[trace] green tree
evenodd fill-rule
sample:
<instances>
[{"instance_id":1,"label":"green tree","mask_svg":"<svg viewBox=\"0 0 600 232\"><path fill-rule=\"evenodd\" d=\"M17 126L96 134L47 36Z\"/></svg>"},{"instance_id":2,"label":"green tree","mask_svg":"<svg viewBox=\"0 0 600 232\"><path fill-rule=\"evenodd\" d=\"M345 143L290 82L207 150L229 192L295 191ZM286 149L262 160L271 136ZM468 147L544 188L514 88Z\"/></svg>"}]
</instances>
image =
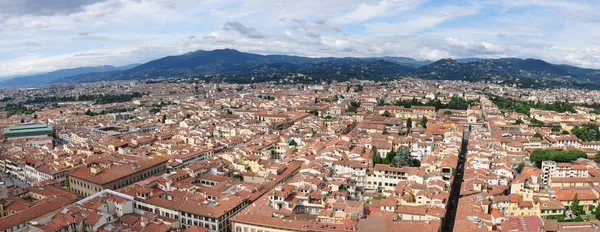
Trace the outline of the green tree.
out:
<instances>
[{"instance_id":1,"label":"green tree","mask_svg":"<svg viewBox=\"0 0 600 232\"><path fill-rule=\"evenodd\" d=\"M600 219L600 202L594 209L593 213L591 214L595 215L596 220L597 219Z\"/></svg>"},{"instance_id":2,"label":"green tree","mask_svg":"<svg viewBox=\"0 0 600 232\"><path fill-rule=\"evenodd\" d=\"M373 164L379 164L383 163L382 159L378 154L374 154L373 158L372 160Z\"/></svg>"},{"instance_id":3,"label":"green tree","mask_svg":"<svg viewBox=\"0 0 600 232\"><path fill-rule=\"evenodd\" d=\"M543 135L542 135L538 132L537 131L533 137L537 137L538 138L543 139Z\"/></svg>"},{"instance_id":4,"label":"green tree","mask_svg":"<svg viewBox=\"0 0 600 232\"><path fill-rule=\"evenodd\" d=\"M530 122L535 125L544 125L545 123L543 121L539 120L534 117L534 118L531 119Z\"/></svg>"},{"instance_id":5,"label":"green tree","mask_svg":"<svg viewBox=\"0 0 600 232\"><path fill-rule=\"evenodd\" d=\"M558 162L570 162L578 159L579 158L587 158L587 154L584 152L576 149L570 150L565 150L561 151L555 150L535 149L530 156L530 161L534 163L539 168L541 167L542 161L551 160Z\"/></svg>"},{"instance_id":6,"label":"green tree","mask_svg":"<svg viewBox=\"0 0 600 232\"><path fill-rule=\"evenodd\" d=\"M386 111L383 112L382 116L386 117L390 117L391 115L391 113L390 112L386 110Z\"/></svg>"},{"instance_id":7,"label":"green tree","mask_svg":"<svg viewBox=\"0 0 600 232\"><path fill-rule=\"evenodd\" d=\"M515 123L517 125L519 125L525 122L520 118L516 120Z\"/></svg>"},{"instance_id":8,"label":"green tree","mask_svg":"<svg viewBox=\"0 0 600 232\"><path fill-rule=\"evenodd\" d=\"M560 125L557 125L553 126L551 130L554 132L560 132L562 131L562 127Z\"/></svg>"},{"instance_id":9,"label":"green tree","mask_svg":"<svg viewBox=\"0 0 600 232\"><path fill-rule=\"evenodd\" d=\"M309 113L315 115L315 116L319 116L319 111L315 109L314 109L310 111L309 112Z\"/></svg>"},{"instance_id":10,"label":"green tree","mask_svg":"<svg viewBox=\"0 0 600 232\"><path fill-rule=\"evenodd\" d=\"M575 194L570 206L570 208L574 214L578 216L583 214L584 213L582 207L580 205L580 201L578 199L578 194Z\"/></svg>"},{"instance_id":11,"label":"green tree","mask_svg":"<svg viewBox=\"0 0 600 232\"><path fill-rule=\"evenodd\" d=\"M409 117L406 122L406 125L408 129L408 133L410 133L412 128L412 119Z\"/></svg>"},{"instance_id":12,"label":"green tree","mask_svg":"<svg viewBox=\"0 0 600 232\"><path fill-rule=\"evenodd\" d=\"M394 166L410 166L412 163L412 159L410 147L402 146L398 148L394 157L393 162Z\"/></svg>"},{"instance_id":13,"label":"green tree","mask_svg":"<svg viewBox=\"0 0 600 232\"><path fill-rule=\"evenodd\" d=\"M297 146L297 144L295 140L293 139L289 141L288 144L290 146Z\"/></svg>"},{"instance_id":14,"label":"green tree","mask_svg":"<svg viewBox=\"0 0 600 232\"><path fill-rule=\"evenodd\" d=\"M420 125L424 128L428 127L427 126L428 119L424 116L423 116L420 122Z\"/></svg>"},{"instance_id":15,"label":"green tree","mask_svg":"<svg viewBox=\"0 0 600 232\"><path fill-rule=\"evenodd\" d=\"M393 164L393 161L396 155L395 151L394 150L392 146L392 149L387 153L385 158L383 159L385 160L384 163L387 164Z\"/></svg>"},{"instance_id":16,"label":"green tree","mask_svg":"<svg viewBox=\"0 0 600 232\"><path fill-rule=\"evenodd\" d=\"M516 170L518 174L519 173L520 174L523 170L525 166L526 165L522 162L520 163L519 163Z\"/></svg>"},{"instance_id":17,"label":"green tree","mask_svg":"<svg viewBox=\"0 0 600 232\"><path fill-rule=\"evenodd\" d=\"M451 115L454 114L450 111L446 111L445 110L444 115Z\"/></svg>"},{"instance_id":18,"label":"green tree","mask_svg":"<svg viewBox=\"0 0 600 232\"><path fill-rule=\"evenodd\" d=\"M417 159L412 159L411 162L410 166L413 167L420 167L421 165L421 161Z\"/></svg>"},{"instance_id":19,"label":"green tree","mask_svg":"<svg viewBox=\"0 0 600 232\"><path fill-rule=\"evenodd\" d=\"M600 141L600 129L597 125L593 124L590 123L590 124L579 126L574 127L571 131L571 133L584 142L596 141Z\"/></svg>"}]
</instances>

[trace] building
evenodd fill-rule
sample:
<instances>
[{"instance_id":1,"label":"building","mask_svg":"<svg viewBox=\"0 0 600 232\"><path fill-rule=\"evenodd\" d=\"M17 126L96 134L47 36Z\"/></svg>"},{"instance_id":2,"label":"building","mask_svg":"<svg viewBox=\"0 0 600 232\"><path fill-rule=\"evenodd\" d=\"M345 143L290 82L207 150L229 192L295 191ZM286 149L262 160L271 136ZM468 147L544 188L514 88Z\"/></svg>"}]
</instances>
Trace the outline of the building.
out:
<instances>
[{"instance_id":1,"label":"building","mask_svg":"<svg viewBox=\"0 0 600 232\"><path fill-rule=\"evenodd\" d=\"M187 172L190 170L179 170L170 176L164 177L153 177L128 186L118 191L131 197L134 202L134 211L151 213L180 222L181 228L189 228L195 226L207 228L211 231L220 232L226 232L231 231L229 219L247 206L252 195L243 185L230 183L227 178L215 185L207 184L201 184L201 178L210 178L208 173L199 173L191 174Z\"/></svg>"},{"instance_id":2,"label":"building","mask_svg":"<svg viewBox=\"0 0 600 232\"><path fill-rule=\"evenodd\" d=\"M59 210L67 205L72 203L76 199L76 195L61 187L50 185L44 186L32 186L27 188L30 192L26 195L33 200L31 202L20 198L12 197L4 199L0 199L0 208L6 207L10 208L10 204L20 204L22 207L16 207L16 210L10 210L7 216L0 217L0 232L13 232L26 231L32 220L33 220L45 214Z\"/></svg>"},{"instance_id":3,"label":"building","mask_svg":"<svg viewBox=\"0 0 600 232\"><path fill-rule=\"evenodd\" d=\"M382 189L393 190L397 184L401 181L409 181L409 175L417 173L419 169L414 167L402 167L398 168L383 164L376 164L373 169L373 171L368 173L366 180L367 180L366 187L368 189Z\"/></svg>"},{"instance_id":4,"label":"building","mask_svg":"<svg viewBox=\"0 0 600 232\"><path fill-rule=\"evenodd\" d=\"M558 163L554 161L543 161L541 169L542 169L542 181L544 185L549 185L549 179L554 177L563 178L583 178L590 177L587 168L583 165L577 165L569 163Z\"/></svg>"},{"instance_id":5,"label":"building","mask_svg":"<svg viewBox=\"0 0 600 232\"><path fill-rule=\"evenodd\" d=\"M151 176L155 176L163 174L166 170L168 159L163 157L140 157L124 155L108 155L90 161L80 166L75 168L67 174L70 189L80 195L85 196L89 196L105 189L117 189L147 178Z\"/></svg>"},{"instance_id":6,"label":"building","mask_svg":"<svg viewBox=\"0 0 600 232\"><path fill-rule=\"evenodd\" d=\"M8 140L23 139L36 138L52 136L53 132L53 127L49 124L28 124L30 125L25 125L13 127L8 127L3 130L4 137Z\"/></svg>"},{"instance_id":7,"label":"building","mask_svg":"<svg viewBox=\"0 0 600 232\"><path fill-rule=\"evenodd\" d=\"M315 191L304 193L297 191L293 191L294 187L287 185L279 185L236 215L231 218L231 227L233 232L259 231L355 231L359 219L363 217L363 203L360 201L347 201L331 199L332 204L326 208L323 198L328 196L322 196L320 191Z\"/></svg>"}]
</instances>

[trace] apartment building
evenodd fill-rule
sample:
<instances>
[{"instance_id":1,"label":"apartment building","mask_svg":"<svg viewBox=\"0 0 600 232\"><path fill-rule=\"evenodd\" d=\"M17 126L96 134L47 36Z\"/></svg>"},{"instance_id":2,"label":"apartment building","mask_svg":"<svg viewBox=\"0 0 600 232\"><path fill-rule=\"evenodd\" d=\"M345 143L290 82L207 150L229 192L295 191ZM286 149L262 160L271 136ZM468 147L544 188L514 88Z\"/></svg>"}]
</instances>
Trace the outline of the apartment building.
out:
<instances>
[{"instance_id":1,"label":"apartment building","mask_svg":"<svg viewBox=\"0 0 600 232\"><path fill-rule=\"evenodd\" d=\"M165 173L168 159L163 157L143 157L123 155L118 155L107 155L96 159L92 159L80 166L75 168L67 174L68 181L71 191L83 196L89 196L105 189L117 189L147 178L151 176L156 176Z\"/></svg>"},{"instance_id":2,"label":"apartment building","mask_svg":"<svg viewBox=\"0 0 600 232\"><path fill-rule=\"evenodd\" d=\"M585 178L590 176L587 169L585 166L568 163L558 163L554 161L543 161L541 169L542 169L542 182L545 186L549 184L549 179L553 177L564 178L566 177L571 178Z\"/></svg>"},{"instance_id":3,"label":"apartment building","mask_svg":"<svg viewBox=\"0 0 600 232\"><path fill-rule=\"evenodd\" d=\"M397 184L401 181L410 181L409 176L417 173L419 168L411 167L392 167L388 165L380 164L376 164L372 170L367 174L366 183L366 188L372 190L382 189L385 190L393 190Z\"/></svg>"}]
</instances>

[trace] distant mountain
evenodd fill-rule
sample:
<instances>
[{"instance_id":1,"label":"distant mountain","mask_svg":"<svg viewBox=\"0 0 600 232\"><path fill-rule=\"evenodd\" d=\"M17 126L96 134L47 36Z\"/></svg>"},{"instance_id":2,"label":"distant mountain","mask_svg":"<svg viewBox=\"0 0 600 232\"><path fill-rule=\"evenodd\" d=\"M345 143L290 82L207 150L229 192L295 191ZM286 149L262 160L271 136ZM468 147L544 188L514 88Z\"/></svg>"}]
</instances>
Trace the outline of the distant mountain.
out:
<instances>
[{"instance_id":1,"label":"distant mountain","mask_svg":"<svg viewBox=\"0 0 600 232\"><path fill-rule=\"evenodd\" d=\"M132 68L138 65L136 64L129 65L118 67L106 65L105 66L87 67L83 67L68 69L63 69L47 73L34 75L16 77L0 82L0 88L13 87L22 87L45 84L51 83L59 79L72 76L90 73L108 72L113 71L124 70Z\"/></svg>"},{"instance_id":2,"label":"distant mountain","mask_svg":"<svg viewBox=\"0 0 600 232\"><path fill-rule=\"evenodd\" d=\"M422 78L433 79L468 80L477 80L504 79L510 77L516 77L538 79L546 78L551 79L555 78L562 79L574 79L583 81L592 80L600 80L600 70L585 69L572 66L558 65L551 64L538 59L502 58L500 59L494 59L482 60L471 62L461 62L451 59L442 59L417 69L410 74Z\"/></svg>"},{"instance_id":3,"label":"distant mountain","mask_svg":"<svg viewBox=\"0 0 600 232\"><path fill-rule=\"evenodd\" d=\"M402 76L409 76L427 79L437 79L479 81L501 81L505 83L513 83L523 86L545 87L558 86L572 86L586 88L591 85L600 87L600 70L588 69L565 65L556 65L537 59L504 58L498 59L465 58L457 59L442 59L434 62L430 61L420 61L404 57L392 57L338 58L330 57L320 58L280 55L262 55L242 52L230 49L221 49L209 51L200 50L175 56L170 56L151 61L129 69L79 74L57 79L54 83L65 82L71 83L110 80L124 80L181 77L206 77L210 81L251 82L275 80L286 77L290 74L300 73L310 76L314 80L347 80L353 78L361 79L382 80L391 79Z\"/></svg>"},{"instance_id":4,"label":"distant mountain","mask_svg":"<svg viewBox=\"0 0 600 232\"><path fill-rule=\"evenodd\" d=\"M487 60L484 58L479 58L474 57L470 58L462 58L454 59L460 62L474 62L483 60Z\"/></svg>"},{"instance_id":5,"label":"distant mountain","mask_svg":"<svg viewBox=\"0 0 600 232\"><path fill-rule=\"evenodd\" d=\"M418 68L429 64L433 62L428 60L421 61L406 57L395 57L385 56L383 57L379 57L361 58L361 59L369 61L383 60L411 67L416 68Z\"/></svg>"},{"instance_id":6,"label":"distant mountain","mask_svg":"<svg viewBox=\"0 0 600 232\"><path fill-rule=\"evenodd\" d=\"M115 72L89 73L67 77L54 81L63 83L84 82L107 80L123 80L168 77L180 77L199 76L209 74L238 75L254 75L296 73L327 75L358 75L367 76L371 78L404 74L416 68L394 61L385 61L393 58L331 58L312 58L296 56L278 55L262 55L242 52L230 49L221 49L219 50L205 51L201 50L177 56L169 56L148 62L131 69Z\"/></svg>"}]
</instances>

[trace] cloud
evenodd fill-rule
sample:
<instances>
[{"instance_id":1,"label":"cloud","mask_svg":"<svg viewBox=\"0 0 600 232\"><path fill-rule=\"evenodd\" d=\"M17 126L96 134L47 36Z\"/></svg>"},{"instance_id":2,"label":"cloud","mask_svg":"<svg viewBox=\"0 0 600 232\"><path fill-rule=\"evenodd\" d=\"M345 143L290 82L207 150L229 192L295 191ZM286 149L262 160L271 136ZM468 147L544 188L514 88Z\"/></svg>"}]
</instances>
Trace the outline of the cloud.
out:
<instances>
[{"instance_id":1,"label":"cloud","mask_svg":"<svg viewBox=\"0 0 600 232\"><path fill-rule=\"evenodd\" d=\"M230 48L261 54L285 54L315 57L344 56L404 56L419 59L437 60L441 58L480 57L487 58L506 57L539 58L555 63L563 63L600 69L600 30L592 30L600 27L599 1L585 0L467 0L445 1L415 0L246 0L80 0L66 1L0 0L0 76L45 71L82 66L119 65L142 62L168 55L183 54L191 51Z\"/></svg>"},{"instance_id":2,"label":"cloud","mask_svg":"<svg viewBox=\"0 0 600 232\"><path fill-rule=\"evenodd\" d=\"M80 40L84 41L99 40L104 40L109 39L105 36L95 36L90 34L89 32L82 31L77 33L77 36L71 38L71 40Z\"/></svg>"},{"instance_id":3,"label":"cloud","mask_svg":"<svg viewBox=\"0 0 600 232\"><path fill-rule=\"evenodd\" d=\"M228 22L224 25L223 30L229 31L233 31L232 30L237 32L243 36L251 38L265 38L265 35L259 33L256 29L252 27L246 26L239 22Z\"/></svg>"},{"instance_id":4,"label":"cloud","mask_svg":"<svg viewBox=\"0 0 600 232\"><path fill-rule=\"evenodd\" d=\"M382 22L368 23L364 25L369 32L381 34L409 34L421 32L423 30L433 28L440 24L457 18L476 14L480 11L480 7L476 5L474 6L454 6L449 6L443 7L423 12L419 12L411 14L406 14L402 21L388 22Z\"/></svg>"},{"instance_id":5,"label":"cloud","mask_svg":"<svg viewBox=\"0 0 600 232\"><path fill-rule=\"evenodd\" d=\"M291 29L299 31L303 36L316 39L320 39L321 33L326 32L336 32L338 33L343 31L337 26L332 24L326 20L318 20L310 21L299 19L293 19L289 20L283 19L283 21L291 25ZM292 36L291 32L285 34L289 35L287 36Z\"/></svg>"},{"instance_id":6,"label":"cloud","mask_svg":"<svg viewBox=\"0 0 600 232\"><path fill-rule=\"evenodd\" d=\"M105 0L84 0L62 1L55 1L25 0L2 0L0 3L0 16L8 17L13 16L31 15L46 16L62 14L70 14L82 11L84 7L93 4L104 1Z\"/></svg>"},{"instance_id":7,"label":"cloud","mask_svg":"<svg viewBox=\"0 0 600 232\"><path fill-rule=\"evenodd\" d=\"M373 4L365 3L361 3L356 6L353 10L335 18L331 21L335 24L361 23L375 18L399 14L413 9L426 2L422 0L383 0Z\"/></svg>"},{"instance_id":8,"label":"cloud","mask_svg":"<svg viewBox=\"0 0 600 232\"><path fill-rule=\"evenodd\" d=\"M476 54L481 56L500 55L506 51L503 47L493 43L488 42L484 42L466 41L450 37L445 39L445 41L454 52L452 53L459 56L468 56L474 54Z\"/></svg>"}]
</instances>

